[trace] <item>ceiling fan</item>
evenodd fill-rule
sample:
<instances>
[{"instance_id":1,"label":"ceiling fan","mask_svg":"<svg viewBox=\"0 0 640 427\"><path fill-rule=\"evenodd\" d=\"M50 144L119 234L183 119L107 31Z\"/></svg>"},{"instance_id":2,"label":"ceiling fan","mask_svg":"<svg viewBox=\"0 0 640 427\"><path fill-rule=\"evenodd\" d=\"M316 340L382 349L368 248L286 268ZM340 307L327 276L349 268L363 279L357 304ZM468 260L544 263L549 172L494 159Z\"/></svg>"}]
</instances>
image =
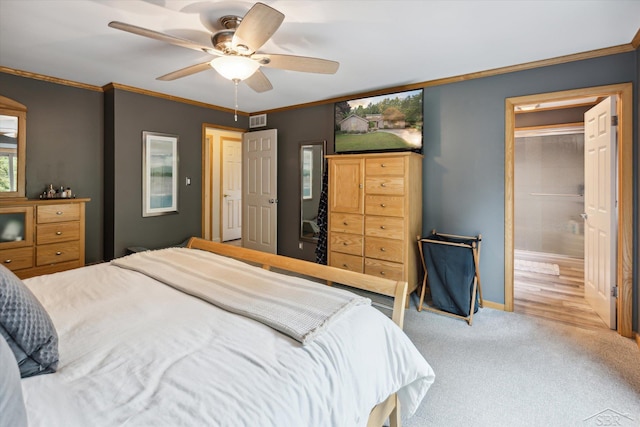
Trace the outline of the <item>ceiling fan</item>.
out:
<instances>
[{"instance_id":1,"label":"ceiling fan","mask_svg":"<svg viewBox=\"0 0 640 427\"><path fill-rule=\"evenodd\" d=\"M197 42L114 20L107 25L114 28L191 49L208 53L217 57L212 60L186 67L159 77L158 80L169 81L184 77L213 68L224 77L237 83L242 81L256 92L263 92L273 89L272 84L260 69L261 66L287 70L313 73L334 74L340 66L338 62L324 59L291 55L262 53L258 51L270 38L280 26L284 19L284 14L269 6L258 2L242 17L234 15L221 16L219 23L223 29L211 35L212 46L207 46Z\"/></svg>"}]
</instances>

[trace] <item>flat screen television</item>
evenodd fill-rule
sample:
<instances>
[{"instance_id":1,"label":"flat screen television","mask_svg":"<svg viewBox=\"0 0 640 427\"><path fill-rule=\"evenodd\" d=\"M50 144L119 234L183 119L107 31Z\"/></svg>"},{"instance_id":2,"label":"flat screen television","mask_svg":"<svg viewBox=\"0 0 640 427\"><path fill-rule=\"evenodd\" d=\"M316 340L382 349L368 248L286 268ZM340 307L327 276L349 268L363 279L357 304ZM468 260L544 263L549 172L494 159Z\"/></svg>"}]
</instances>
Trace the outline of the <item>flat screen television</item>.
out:
<instances>
[{"instance_id":1,"label":"flat screen television","mask_svg":"<svg viewBox=\"0 0 640 427\"><path fill-rule=\"evenodd\" d=\"M335 153L381 152L386 151L409 151L422 152L423 138L422 128L423 124L423 89L412 90L349 100L335 103Z\"/></svg>"}]
</instances>

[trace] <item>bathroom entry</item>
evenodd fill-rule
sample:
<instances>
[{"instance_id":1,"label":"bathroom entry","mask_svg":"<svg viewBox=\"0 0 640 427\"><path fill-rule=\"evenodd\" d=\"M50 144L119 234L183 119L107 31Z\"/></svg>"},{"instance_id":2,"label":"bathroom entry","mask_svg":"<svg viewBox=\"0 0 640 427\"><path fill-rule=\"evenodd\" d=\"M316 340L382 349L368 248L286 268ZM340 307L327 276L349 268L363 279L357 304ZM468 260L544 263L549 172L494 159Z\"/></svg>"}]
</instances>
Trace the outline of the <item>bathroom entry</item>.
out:
<instances>
[{"instance_id":1,"label":"bathroom entry","mask_svg":"<svg viewBox=\"0 0 640 427\"><path fill-rule=\"evenodd\" d=\"M563 101L559 103L539 104L521 107L516 114L514 174L514 311L588 328L604 328L608 327L585 298L585 138L584 113L601 100L596 97Z\"/></svg>"}]
</instances>

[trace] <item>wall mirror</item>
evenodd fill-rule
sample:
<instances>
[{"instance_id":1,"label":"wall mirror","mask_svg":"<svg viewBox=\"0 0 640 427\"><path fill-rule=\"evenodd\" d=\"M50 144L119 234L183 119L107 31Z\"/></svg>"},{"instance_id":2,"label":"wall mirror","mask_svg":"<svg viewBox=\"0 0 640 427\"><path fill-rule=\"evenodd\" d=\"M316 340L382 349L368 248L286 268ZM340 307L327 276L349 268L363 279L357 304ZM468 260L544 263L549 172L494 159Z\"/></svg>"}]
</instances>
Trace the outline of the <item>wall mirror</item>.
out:
<instances>
[{"instance_id":1,"label":"wall mirror","mask_svg":"<svg viewBox=\"0 0 640 427\"><path fill-rule=\"evenodd\" d=\"M0 199L5 198L25 198L25 192L26 138L26 114L27 110L25 106L11 99L0 96Z\"/></svg>"},{"instance_id":2,"label":"wall mirror","mask_svg":"<svg viewBox=\"0 0 640 427\"><path fill-rule=\"evenodd\" d=\"M300 144L299 152L300 188L300 240L316 243L318 239L320 230L317 221L318 211L322 187L322 180L324 164L325 145L325 141L305 143Z\"/></svg>"}]
</instances>

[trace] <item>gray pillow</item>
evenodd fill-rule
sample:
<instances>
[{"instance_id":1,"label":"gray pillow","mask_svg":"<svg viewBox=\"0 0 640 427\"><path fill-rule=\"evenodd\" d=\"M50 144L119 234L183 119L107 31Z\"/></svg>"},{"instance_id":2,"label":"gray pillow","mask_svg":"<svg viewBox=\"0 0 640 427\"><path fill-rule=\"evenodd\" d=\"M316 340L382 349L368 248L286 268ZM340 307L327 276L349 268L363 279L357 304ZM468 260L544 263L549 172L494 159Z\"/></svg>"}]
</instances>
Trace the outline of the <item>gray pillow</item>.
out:
<instances>
[{"instance_id":1,"label":"gray pillow","mask_svg":"<svg viewBox=\"0 0 640 427\"><path fill-rule=\"evenodd\" d=\"M13 353L4 339L0 336L0 427L26 427L28 423L22 392L19 369L14 357Z\"/></svg>"},{"instance_id":2,"label":"gray pillow","mask_svg":"<svg viewBox=\"0 0 640 427\"><path fill-rule=\"evenodd\" d=\"M0 333L7 343L14 354L19 366L21 377L27 377L40 374L55 372L58 364L58 337L54 326L48 314L34 295L15 274L0 264Z\"/></svg>"}]
</instances>

